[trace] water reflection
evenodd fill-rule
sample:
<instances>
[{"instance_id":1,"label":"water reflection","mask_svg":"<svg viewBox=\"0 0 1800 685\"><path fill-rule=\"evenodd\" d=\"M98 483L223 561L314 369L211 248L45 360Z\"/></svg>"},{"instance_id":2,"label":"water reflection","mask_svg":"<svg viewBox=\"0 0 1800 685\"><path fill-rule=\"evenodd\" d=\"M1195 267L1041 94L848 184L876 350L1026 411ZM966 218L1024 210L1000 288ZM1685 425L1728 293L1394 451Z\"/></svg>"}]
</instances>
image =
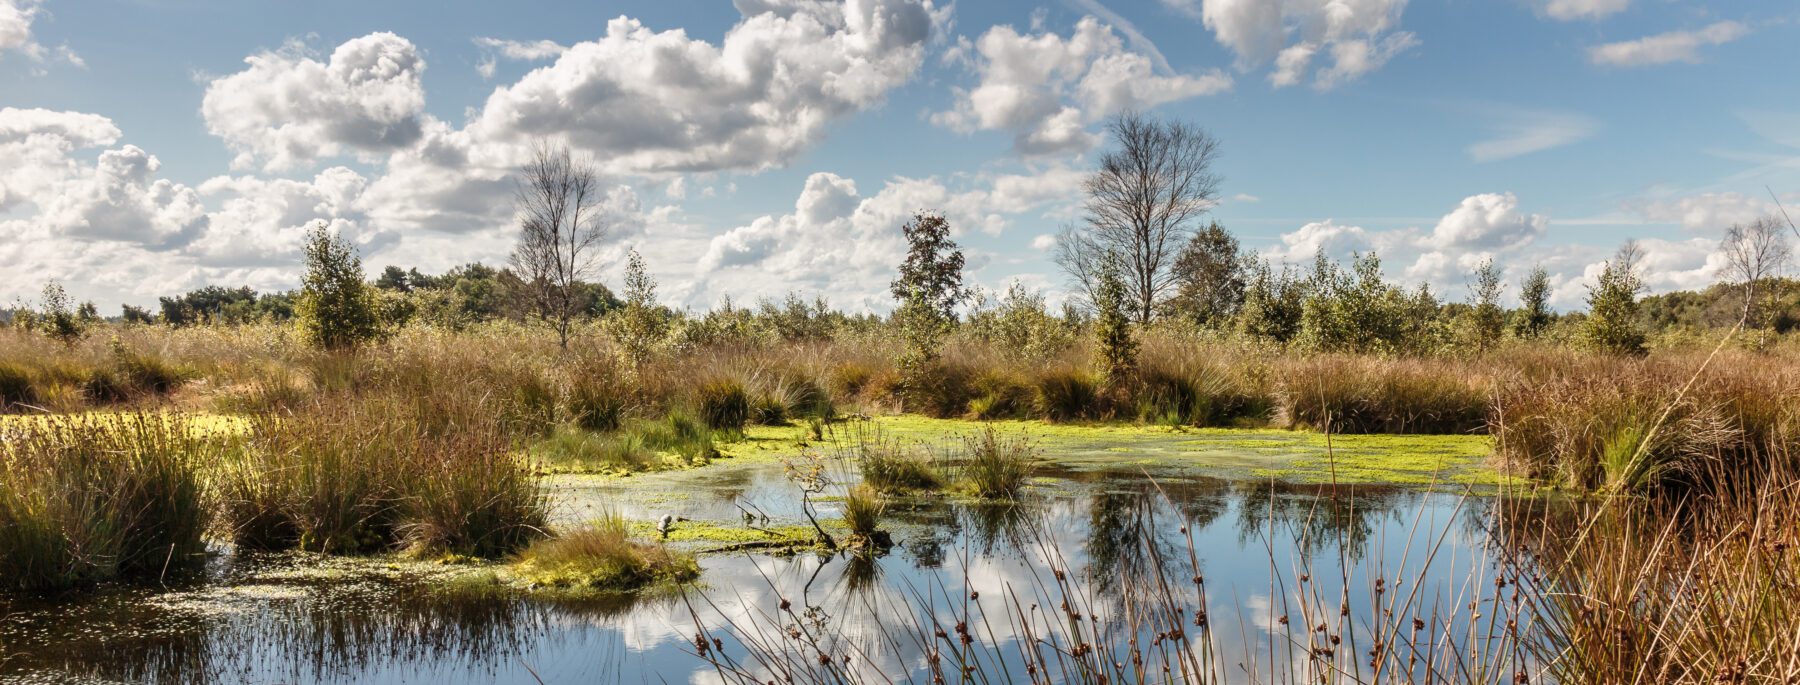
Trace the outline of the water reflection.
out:
<instances>
[{"instance_id":1,"label":"water reflection","mask_svg":"<svg viewBox=\"0 0 1800 685\"><path fill-rule=\"evenodd\" d=\"M1188 478L1152 482L1141 473L1064 473L1024 504L911 503L890 512L898 546L882 556L719 556L703 558L704 585L686 600L551 602L507 592L445 592L431 577L346 563L322 573L296 571L292 559L222 558L197 587L120 589L74 602L0 604L0 679L9 682L79 679L151 683L260 682L400 683L681 682L712 675L693 653L696 630L728 634L736 641L782 641L790 630L821 636L837 658L897 681L926 672L941 646L934 634L967 622L983 641L1010 644L1022 639L1017 613L1048 621L1071 598L1091 616L1120 610L1120 596L1143 583L1158 565L1178 578L1205 575L1210 613L1233 617L1215 624L1226 653L1274 655L1274 623L1289 590L1272 586L1269 574L1304 567L1323 577L1357 577L1364 558L1402 567L1408 539L1456 527L1440 556L1461 562L1420 576L1437 591L1426 614L1458 615L1469 567L1486 558L1482 538L1461 497L1389 489L1275 485ZM687 513L720 512L713 520L731 521L740 497L778 503L778 485L767 475L741 470L721 473L701 494L672 504ZM1357 579L1341 602L1360 611L1374 605ZM1010 615L998 599L1020 598ZM995 668L1016 670L1025 664L1005 661ZM1059 587L1058 570L1074 579ZM1153 621L1122 629L1149 629Z\"/></svg>"}]
</instances>

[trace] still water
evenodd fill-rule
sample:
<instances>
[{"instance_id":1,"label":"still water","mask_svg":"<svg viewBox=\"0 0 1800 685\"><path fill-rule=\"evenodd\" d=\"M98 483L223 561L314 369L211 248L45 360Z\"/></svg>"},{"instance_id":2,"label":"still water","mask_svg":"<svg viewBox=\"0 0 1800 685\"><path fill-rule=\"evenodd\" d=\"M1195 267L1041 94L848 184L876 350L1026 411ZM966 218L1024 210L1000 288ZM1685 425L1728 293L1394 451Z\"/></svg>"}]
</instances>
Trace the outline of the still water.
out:
<instances>
[{"instance_id":1,"label":"still water","mask_svg":"<svg viewBox=\"0 0 1800 685\"><path fill-rule=\"evenodd\" d=\"M309 683L640 683L717 682L720 676L693 652L697 630L730 636L777 635L797 623L837 645L856 645L857 667L898 682L925 674L918 636L931 621L983 611L981 639L1008 646L1021 639L1003 597L1033 610L1059 601L1044 589L1063 570L1088 604L1105 613L1122 587L1155 575L1157 557L1171 579L1203 576L1214 641L1229 673L1259 673L1286 657L1281 615L1297 611L1299 576L1335 579L1321 603L1349 608L1351 626L1368 624L1371 573L1414 583L1414 613L1453 623L1493 576L1483 523L1492 498L1380 486L1328 486L1214 479L1187 472L1085 468L1050 471L1036 479L1023 503L1012 507L937 500L897 506L888 513L895 546L879 556L743 553L704 555L702 583L685 596L553 602L516 594L448 593L432 564L219 553L199 578L165 580L166 586L115 588L75 599L0 602L0 682ZM578 521L605 506L646 521L670 515L731 525L748 509L777 523L801 521L798 495L778 462L764 460L616 481L559 480L555 487L559 520ZM818 504L824 517L835 516L833 502Z\"/></svg>"}]
</instances>

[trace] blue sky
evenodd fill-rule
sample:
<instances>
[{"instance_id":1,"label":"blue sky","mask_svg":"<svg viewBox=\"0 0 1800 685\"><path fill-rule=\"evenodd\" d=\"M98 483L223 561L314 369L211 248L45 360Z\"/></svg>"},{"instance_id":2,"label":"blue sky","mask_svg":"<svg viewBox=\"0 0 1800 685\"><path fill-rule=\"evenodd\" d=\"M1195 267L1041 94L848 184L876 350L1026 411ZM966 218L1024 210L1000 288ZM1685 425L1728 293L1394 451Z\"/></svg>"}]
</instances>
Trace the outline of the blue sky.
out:
<instances>
[{"instance_id":1,"label":"blue sky","mask_svg":"<svg viewBox=\"0 0 1800 685\"><path fill-rule=\"evenodd\" d=\"M1800 9L1786 2L1697 3L1663 0L1067 0L1043 2L739 0L735 3L647 2L435 3L0 0L0 299L29 298L50 277L108 308L211 283L282 290L298 282L298 235L321 220L359 241L369 268L398 264L436 270L467 261L503 262L512 238L507 174L532 139L567 141L606 171L610 228L601 279L614 283L626 248L643 251L670 302L701 309L718 300L821 294L847 309L884 309L883 288L900 256L898 224L915 209L945 211L970 255L971 279L995 289L1015 279L1058 297L1065 287L1046 250L1058 227L1079 220L1079 181L1103 146L1103 119L1128 106L1201 125L1222 141L1222 195L1212 216L1275 261L1376 249L1392 277L1460 296L1469 266L1491 256L1514 277L1540 263L1554 273L1559 305L1576 306L1600 262L1625 238L1643 240L1652 289L1694 287L1712 280L1722 230L1775 208L1767 187L1785 202L1800 201L1800 91L1792 83Z\"/></svg>"}]
</instances>

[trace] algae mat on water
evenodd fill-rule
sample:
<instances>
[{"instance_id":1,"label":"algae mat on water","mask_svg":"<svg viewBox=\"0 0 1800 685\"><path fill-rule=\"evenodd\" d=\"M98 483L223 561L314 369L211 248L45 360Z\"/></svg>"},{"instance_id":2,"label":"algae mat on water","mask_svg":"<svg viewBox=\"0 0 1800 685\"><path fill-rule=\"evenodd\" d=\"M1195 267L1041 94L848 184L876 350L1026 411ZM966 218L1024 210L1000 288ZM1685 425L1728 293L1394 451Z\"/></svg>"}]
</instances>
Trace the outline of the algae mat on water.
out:
<instances>
[{"instance_id":1,"label":"algae mat on water","mask_svg":"<svg viewBox=\"0 0 1800 685\"><path fill-rule=\"evenodd\" d=\"M1486 435L1339 435L1272 429L1185 428L1120 424L1050 424L1034 421L980 422L897 416L876 418L873 422L888 436L954 450L961 437L990 426L1004 433L1029 435L1047 460L1072 471L1139 469L1155 474L1187 474L1226 478L1271 478L1300 483L1341 483L1498 485L1506 480L1488 465L1493 445Z\"/></svg>"}]
</instances>

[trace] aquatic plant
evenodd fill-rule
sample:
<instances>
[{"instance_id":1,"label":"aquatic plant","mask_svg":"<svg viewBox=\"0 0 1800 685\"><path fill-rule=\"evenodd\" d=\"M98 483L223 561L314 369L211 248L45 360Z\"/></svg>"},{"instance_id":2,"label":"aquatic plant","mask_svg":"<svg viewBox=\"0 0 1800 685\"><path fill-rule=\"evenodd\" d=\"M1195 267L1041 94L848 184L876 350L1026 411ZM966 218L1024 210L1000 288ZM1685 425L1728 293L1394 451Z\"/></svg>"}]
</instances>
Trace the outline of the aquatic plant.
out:
<instances>
[{"instance_id":1,"label":"aquatic plant","mask_svg":"<svg viewBox=\"0 0 1800 685\"><path fill-rule=\"evenodd\" d=\"M513 566L513 573L522 580L543 586L617 592L635 591L658 583L679 583L692 581L700 575L699 565L692 557L669 549L665 546L631 540L628 523L618 513L605 513L588 524L559 534L531 545L520 552Z\"/></svg>"},{"instance_id":2,"label":"aquatic plant","mask_svg":"<svg viewBox=\"0 0 1800 685\"><path fill-rule=\"evenodd\" d=\"M877 544L887 536L879 529L886 510L886 504L879 492L867 484L858 484L848 489L842 503L843 521L849 530L853 543Z\"/></svg>"},{"instance_id":3,"label":"aquatic plant","mask_svg":"<svg viewBox=\"0 0 1800 685\"><path fill-rule=\"evenodd\" d=\"M1014 499L1033 474L1038 456L1036 449L1026 436L1004 436L997 430L990 426L963 438L963 459L958 466L958 480L960 485L976 497L995 499Z\"/></svg>"},{"instance_id":4,"label":"aquatic plant","mask_svg":"<svg viewBox=\"0 0 1800 685\"><path fill-rule=\"evenodd\" d=\"M833 431L832 435L839 457L856 465L863 482L879 492L893 493L936 489L943 485L942 470L924 449L908 445L901 440L886 437L878 426L858 422L845 430Z\"/></svg>"}]
</instances>

